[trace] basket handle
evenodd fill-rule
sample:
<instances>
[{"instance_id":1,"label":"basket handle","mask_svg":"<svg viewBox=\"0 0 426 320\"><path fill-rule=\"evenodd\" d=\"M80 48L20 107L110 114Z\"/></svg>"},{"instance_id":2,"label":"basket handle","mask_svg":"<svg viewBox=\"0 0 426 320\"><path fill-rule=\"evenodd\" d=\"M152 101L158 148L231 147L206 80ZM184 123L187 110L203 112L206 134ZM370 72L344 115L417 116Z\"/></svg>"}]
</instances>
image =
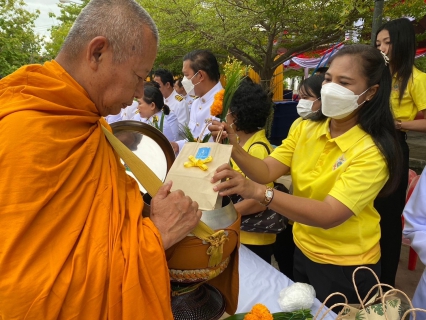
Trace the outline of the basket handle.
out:
<instances>
[{"instance_id":1,"label":"basket handle","mask_svg":"<svg viewBox=\"0 0 426 320\"><path fill-rule=\"evenodd\" d=\"M426 310L421 308L411 308L405 312L401 319L402 320L404 320L409 313L413 313L413 320L417 319L416 318L416 313L417 311L426 312Z\"/></svg>"},{"instance_id":2,"label":"basket handle","mask_svg":"<svg viewBox=\"0 0 426 320\"><path fill-rule=\"evenodd\" d=\"M366 310L365 309L364 301L361 298L358 291L356 283L355 278L357 271L361 270L362 269L368 270L372 273L375 278L377 282L380 294L380 298L384 297L383 296L383 291L380 285L380 281L376 274L371 268L363 266L360 266L355 269L352 275L352 280L354 287L356 293L359 301L361 305L362 309Z\"/></svg>"},{"instance_id":3,"label":"basket handle","mask_svg":"<svg viewBox=\"0 0 426 320\"><path fill-rule=\"evenodd\" d=\"M348 301L345 295L339 292L335 292L335 293L330 294L324 301L321 305L313 318L314 320L317 319L318 316L325 306L327 302L331 297L339 295L343 297L345 299L345 303L343 305L347 306L348 305ZM327 311L320 320L324 319L325 315L327 315L332 308L333 307L337 306L336 304L327 310Z\"/></svg>"},{"instance_id":4,"label":"basket handle","mask_svg":"<svg viewBox=\"0 0 426 320\"><path fill-rule=\"evenodd\" d=\"M395 289L395 288L387 284L381 283L379 284L377 284L372 287L367 294L363 301L364 305L366 303L368 298L372 293L375 290L380 286L383 287L387 287L391 289L390 291Z\"/></svg>"}]
</instances>

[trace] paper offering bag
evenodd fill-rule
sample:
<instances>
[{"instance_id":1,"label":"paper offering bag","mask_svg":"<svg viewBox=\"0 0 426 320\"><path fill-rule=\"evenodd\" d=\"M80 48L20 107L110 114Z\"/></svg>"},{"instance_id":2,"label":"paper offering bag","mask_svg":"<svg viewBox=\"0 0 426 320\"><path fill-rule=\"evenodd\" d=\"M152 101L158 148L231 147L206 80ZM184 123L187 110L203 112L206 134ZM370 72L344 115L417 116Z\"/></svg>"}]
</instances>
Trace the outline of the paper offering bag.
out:
<instances>
[{"instance_id":1,"label":"paper offering bag","mask_svg":"<svg viewBox=\"0 0 426 320\"><path fill-rule=\"evenodd\" d=\"M226 145L213 142L204 143L188 142L184 146L175 160L167 175L165 182L172 180L173 184L171 191L181 190L193 200L197 202L201 210L214 210L218 201L218 193L213 190L214 185L210 181L218 167L224 164L229 163L232 150L232 145ZM216 184L220 183L219 180Z\"/></svg>"}]
</instances>

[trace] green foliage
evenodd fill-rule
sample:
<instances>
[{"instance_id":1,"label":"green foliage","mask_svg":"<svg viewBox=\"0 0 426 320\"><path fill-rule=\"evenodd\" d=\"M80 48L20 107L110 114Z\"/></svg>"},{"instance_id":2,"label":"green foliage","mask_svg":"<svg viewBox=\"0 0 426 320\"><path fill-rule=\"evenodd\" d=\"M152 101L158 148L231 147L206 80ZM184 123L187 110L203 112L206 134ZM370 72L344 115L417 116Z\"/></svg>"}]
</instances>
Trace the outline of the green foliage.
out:
<instances>
[{"instance_id":1,"label":"green foliage","mask_svg":"<svg viewBox=\"0 0 426 320\"><path fill-rule=\"evenodd\" d=\"M426 73L426 56L422 56L424 57L421 57L415 60L415 66L420 70Z\"/></svg>"},{"instance_id":2,"label":"green foliage","mask_svg":"<svg viewBox=\"0 0 426 320\"><path fill-rule=\"evenodd\" d=\"M192 133L190 127L189 129L188 125L183 125L185 126L181 126L179 132L185 137L183 138L189 142L196 142L201 138L199 137L195 138ZM203 143L204 143L208 142L211 136L211 133L210 133L208 134L207 134L202 138L200 142Z\"/></svg>"},{"instance_id":3,"label":"green foliage","mask_svg":"<svg viewBox=\"0 0 426 320\"><path fill-rule=\"evenodd\" d=\"M23 0L0 0L0 75L5 76L11 73L23 65L41 62L44 58L40 56L42 38L34 33L34 22L39 15L39 11L32 13L25 8L25 4Z\"/></svg>"},{"instance_id":4,"label":"green foliage","mask_svg":"<svg viewBox=\"0 0 426 320\"><path fill-rule=\"evenodd\" d=\"M229 108L231 104L232 99L236 91L240 85L242 80L246 77L249 68L247 66L243 66L241 62L237 60L231 60L229 57L224 67L224 71L226 79L225 91L223 99L223 103L222 112L220 115L217 115L221 121L226 121L226 116L228 113Z\"/></svg>"},{"instance_id":5,"label":"green foliage","mask_svg":"<svg viewBox=\"0 0 426 320\"><path fill-rule=\"evenodd\" d=\"M165 116L164 111L161 116L161 118L159 122L157 115L156 117L156 114L153 118L153 124L155 128L162 132L163 132L164 122L164 118Z\"/></svg>"},{"instance_id":6,"label":"green foliage","mask_svg":"<svg viewBox=\"0 0 426 320\"><path fill-rule=\"evenodd\" d=\"M58 3L58 7L61 8L59 17L52 13L48 13L51 18L56 18L59 22L59 24L53 26L50 30L50 36L51 40L45 44L45 48L51 58L56 57L66 37L74 22L78 15L81 11L87 4L91 0L82 0L81 4L71 3L66 4Z\"/></svg>"},{"instance_id":7,"label":"green foliage","mask_svg":"<svg viewBox=\"0 0 426 320\"><path fill-rule=\"evenodd\" d=\"M360 42L370 43L374 1L356 0L178 0L165 1L161 0L137 0L151 15L157 24L160 34L160 42L158 54L154 69L160 67L169 69L176 75L181 73L182 59L187 52L200 48L212 50L222 64L228 55L232 55L246 65L251 65L260 76L264 87L269 88L273 73L276 68L295 54L312 50L323 44L327 45L343 40L346 32L357 31L360 35ZM57 4L62 8L58 24L51 29L51 42L46 45L46 49L52 57L56 55L77 15L89 0L84 0L82 6ZM403 3L399 0L385 0L384 5L384 20L407 16L418 18L426 15L426 7L423 0L410 0ZM354 22L362 18L365 23L361 26L355 26Z\"/></svg>"},{"instance_id":8,"label":"green foliage","mask_svg":"<svg viewBox=\"0 0 426 320\"><path fill-rule=\"evenodd\" d=\"M347 25L342 25L340 14L344 8L339 0L259 0L255 1L243 0L209 0L205 1L189 0L154 1L150 0L138 0L153 17L159 27L161 39L159 52L167 52L168 57L181 57L189 51L198 48L211 49L222 61L225 56L232 55L247 65L251 65L261 78L267 87L275 69L285 61L291 58L292 54L306 51L315 48L318 44L334 42L344 37L344 31L350 26L354 19L350 18ZM284 53L277 58L279 51ZM158 61L163 58L159 54Z\"/></svg>"}]
</instances>

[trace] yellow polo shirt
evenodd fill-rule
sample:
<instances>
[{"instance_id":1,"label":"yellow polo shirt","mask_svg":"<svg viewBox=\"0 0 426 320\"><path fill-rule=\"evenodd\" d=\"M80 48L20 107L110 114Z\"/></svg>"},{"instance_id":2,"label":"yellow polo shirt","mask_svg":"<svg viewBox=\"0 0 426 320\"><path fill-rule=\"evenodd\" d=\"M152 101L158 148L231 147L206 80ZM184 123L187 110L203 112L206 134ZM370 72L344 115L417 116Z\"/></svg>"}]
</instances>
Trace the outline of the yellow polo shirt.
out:
<instances>
[{"instance_id":1,"label":"yellow polo shirt","mask_svg":"<svg viewBox=\"0 0 426 320\"><path fill-rule=\"evenodd\" d=\"M302 117L297 118L295 121L294 121L289 129L288 134L289 135L299 124L300 123L304 120Z\"/></svg>"},{"instance_id":2,"label":"yellow polo shirt","mask_svg":"<svg viewBox=\"0 0 426 320\"><path fill-rule=\"evenodd\" d=\"M291 168L291 175L293 179L293 195L323 201L328 194L348 207L354 213L349 219L340 225L327 230L295 222L293 228L294 240L299 249L311 260L318 263L341 265L356 265L377 263L380 257L380 249L379 242L380 236L379 215L373 205L374 200L388 179L388 170L383 157L370 136L357 125L339 137L331 138L329 131L329 125L330 119L320 122L315 122L308 120L302 121L270 156Z\"/></svg>"},{"instance_id":3,"label":"yellow polo shirt","mask_svg":"<svg viewBox=\"0 0 426 320\"><path fill-rule=\"evenodd\" d=\"M268 146L270 151L274 150L273 149L266 137L265 130L261 130L257 132L244 144L243 149L251 155L262 160L268 156L268 152L264 146L260 144L252 144L258 142L263 142ZM254 245L265 245L274 243L276 239L276 234L261 233L247 232L240 230L240 239L241 243L245 244ZM231 159L231 162L234 170L243 174L243 173L236 163ZM273 187L273 182L266 185L272 187ZM241 218L244 219L244 216Z\"/></svg>"},{"instance_id":4,"label":"yellow polo shirt","mask_svg":"<svg viewBox=\"0 0 426 320\"><path fill-rule=\"evenodd\" d=\"M413 67L412 79L409 80L400 104L399 101L399 85L396 81L396 76L393 77L391 97L391 105L393 113L395 119L403 121L409 121L414 120L418 112L426 109L426 73L421 72L415 67Z\"/></svg>"}]
</instances>

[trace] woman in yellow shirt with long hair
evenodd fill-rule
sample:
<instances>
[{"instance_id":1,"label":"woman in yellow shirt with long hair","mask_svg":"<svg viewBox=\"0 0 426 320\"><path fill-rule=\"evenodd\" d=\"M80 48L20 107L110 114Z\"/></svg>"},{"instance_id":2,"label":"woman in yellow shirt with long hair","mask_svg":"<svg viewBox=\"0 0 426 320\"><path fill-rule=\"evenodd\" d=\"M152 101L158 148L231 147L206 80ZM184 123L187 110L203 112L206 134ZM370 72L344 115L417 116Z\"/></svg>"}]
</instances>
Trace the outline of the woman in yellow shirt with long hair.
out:
<instances>
[{"instance_id":1,"label":"woman in yellow shirt with long hair","mask_svg":"<svg viewBox=\"0 0 426 320\"><path fill-rule=\"evenodd\" d=\"M316 122L308 120L302 121L270 156L263 160L252 157L238 145L235 134L230 126L216 121L209 128L214 135L224 128L233 147L232 158L250 179L245 179L225 164L218 168L211 182L224 181L212 188L222 195L237 193L248 199L256 200L294 221L293 231L296 248L294 259L294 281L309 283L314 287L318 299L324 301L332 292L343 292L351 303L357 303L358 299L352 283L352 272L361 265L370 267L380 275L380 217L373 204L379 192L392 192L399 182L400 152L389 104L391 77L387 63L382 54L373 47L364 45L348 45L333 56L321 91L322 113L328 117L325 121ZM269 189L263 185L289 172L293 177L293 195ZM362 271L357 274L356 282L359 293L363 298L376 282L371 273ZM341 299L328 300L328 307Z\"/></svg>"},{"instance_id":2,"label":"woman in yellow shirt with long hair","mask_svg":"<svg viewBox=\"0 0 426 320\"><path fill-rule=\"evenodd\" d=\"M411 21L405 18L388 21L378 29L376 36L376 47L389 58L389 65L392 77L392 88L390 101L399 143L403 154L403 163L400 169L402 176L398 189L392 195L376 198L375 207L381 216L381 238L382 264L381 281L395 287L395 279L399 261L402 236L402 226L401 217L405 204L406 192L408 181L409 157L409 148L406 142L406 131L426 132L426 119L416 119L416 115L420 112L426 117L426 74L420 71L414 66L414 62L416 49L415 32Z\"/></svg>"}]
</instances>

